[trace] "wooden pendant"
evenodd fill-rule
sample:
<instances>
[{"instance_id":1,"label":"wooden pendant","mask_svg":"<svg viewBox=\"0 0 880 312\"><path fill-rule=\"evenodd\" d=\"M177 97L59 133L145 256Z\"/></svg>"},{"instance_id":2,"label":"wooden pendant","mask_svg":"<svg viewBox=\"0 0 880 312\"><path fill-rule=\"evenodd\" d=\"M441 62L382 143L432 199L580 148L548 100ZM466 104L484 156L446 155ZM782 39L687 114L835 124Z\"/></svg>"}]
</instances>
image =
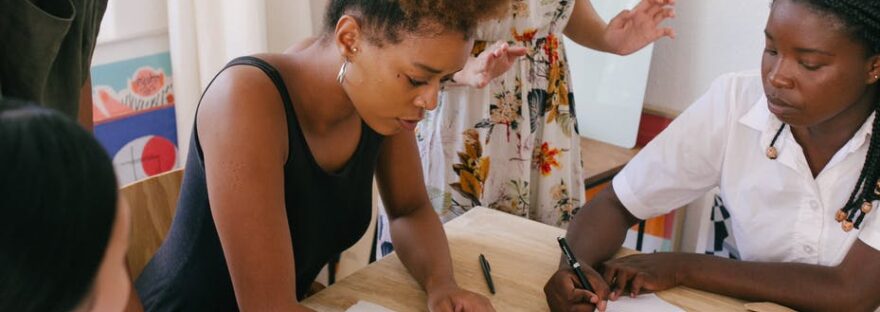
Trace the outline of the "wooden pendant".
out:
<instances>
[{"instance_id":1,"label":"wooden pendant","mask_svg":"<svg viewBox=\"0 0 880 312\"><path fill-rule=\"evenodd\" d=\"M769 159L773 160L777 159L778 155L778 152L776 148L772 146L771 146L767 148L766 155Z\"/></svg>"},{"instance_id":2,"label":"wooden pendant","mask_svg":"<svg viewBox=\"0 0 880 312\"><path fill-rule=\"evenodd\" d=\"M870 202L865 201L861 206L861 211L865 214L869 213L872 209L873 208L873 204Z\"/></svg>"},{"instance_id":3,"label":"wooden pendant","mask_svg":"<svg viewBox=\"0 0 880 312\"><path fill-rule=\"evenodd\" d=\"M850 220L846 220L841 223L841 224L843 231L848 232L850 232L853 228L853 222L849 221Z\"/></svg>"},{"instance_id":4,"label":"wooden pendant","mask_svg":"<svg viewBox=\"0 0 880 312\"><path fill-rule=\"evenodd\" d=\"M846 212L845 212L841 209L842 210L838 210L836 214L835 219L837 222L841 222L845 220L847 215Z\"/></svg>"}]
</instances>

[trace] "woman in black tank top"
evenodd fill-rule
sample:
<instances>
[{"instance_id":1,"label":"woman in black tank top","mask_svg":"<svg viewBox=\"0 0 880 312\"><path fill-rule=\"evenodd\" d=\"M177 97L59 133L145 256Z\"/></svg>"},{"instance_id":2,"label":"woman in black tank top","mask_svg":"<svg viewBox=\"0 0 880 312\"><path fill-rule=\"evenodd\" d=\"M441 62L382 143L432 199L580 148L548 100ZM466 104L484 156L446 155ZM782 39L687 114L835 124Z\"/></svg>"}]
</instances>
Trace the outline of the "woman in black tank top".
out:
<instances>
[{"instance_id":1,"label":"woman in black tank top","mask_svg":"<svg viewBox=\"0 0 880 312\"><path fill-rule=\"evenodd\" d=\"M392 234L400 259L428 294L427 306L434 311L492 311L491 304L482 296L459 288L454 280L446 238L424 188L413 129L427 109L434 109L441 81L459 71L467 61L472 44L470 36L476 24L507 8L506 1L482 0L461 2L456 0L364 1L332 0L328 8L324 35L303 50L235 59L217 75L203 95L197 115L177 213L165 242L135 283L147 311L297 311L307 309L298 303L322 266L361 237L371 218L371 193L374 173L391 221Z\"/></svg>"}]
</instances>

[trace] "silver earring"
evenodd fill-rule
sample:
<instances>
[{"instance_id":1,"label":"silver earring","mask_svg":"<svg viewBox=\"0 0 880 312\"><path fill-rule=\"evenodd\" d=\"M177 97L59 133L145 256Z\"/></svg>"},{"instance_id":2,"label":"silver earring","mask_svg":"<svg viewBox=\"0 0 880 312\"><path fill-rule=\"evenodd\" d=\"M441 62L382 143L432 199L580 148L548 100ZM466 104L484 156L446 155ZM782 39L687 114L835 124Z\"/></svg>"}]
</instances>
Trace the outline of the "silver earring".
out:
<instances>
[{"instance_id":1,"label":"silver earring","mask_svg":"<svg viewBox=\"0 0 880 312\"><path fill-rule=\"evenodd\" d=\"M348 64L351 62L346 58L340 69L336 78L337 82L340 84L342 84L347 71Z\"/></svg>"}]
</instances>

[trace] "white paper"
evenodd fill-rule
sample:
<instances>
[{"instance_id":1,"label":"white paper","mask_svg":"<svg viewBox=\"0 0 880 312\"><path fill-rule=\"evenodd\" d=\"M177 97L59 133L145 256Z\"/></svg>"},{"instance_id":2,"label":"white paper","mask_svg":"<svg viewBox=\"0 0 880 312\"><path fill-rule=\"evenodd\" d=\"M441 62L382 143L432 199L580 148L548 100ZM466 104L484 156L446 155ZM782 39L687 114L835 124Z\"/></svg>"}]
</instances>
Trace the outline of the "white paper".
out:
<instances>
[{"instance_id":1,"label":"white paper","mask_svg":"<svg viewBox=\"0 0 880 312\"><path fill-rule=\"evenodd\" d=\"M662 312L684 312L684 310L661 299L654 294L644 294L633 298L626 296L622 296L616 301L608 301L606 312L639 312L643 311Z\"/></svg>"},{"instance_id":2,"label":"white paper","mask_svg":"<svg viewBox=\"0 0 880 312\"><path fill-rule=\"evenodd\" d=\"M361 300L347 309L346 312L396 312L392 310L384 307L375 303L370 302Z\"/></svg>"}]
</instances>

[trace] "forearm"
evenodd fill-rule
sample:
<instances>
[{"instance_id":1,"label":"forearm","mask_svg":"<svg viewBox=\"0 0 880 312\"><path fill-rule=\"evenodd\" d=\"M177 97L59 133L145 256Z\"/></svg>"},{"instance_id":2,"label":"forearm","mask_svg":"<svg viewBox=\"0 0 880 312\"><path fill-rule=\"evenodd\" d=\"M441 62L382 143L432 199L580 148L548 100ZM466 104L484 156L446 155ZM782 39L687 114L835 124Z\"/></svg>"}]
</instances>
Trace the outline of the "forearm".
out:
<instances>
[{"instance_id":1,"label":"forearm","mask_svg":"<svg viewBox=\"0 0 880 312\"><path fill-rule=\"evenodd\" d=\"M91 131L93 130L92 93L91 81L90 76L86 81L82 87L79 99L78 112L78 121L86 130Z\"/></svg>"},{"instance_id":2,"label":"forearm","mask_svg":"<svg viewBox=\"0 0 880 312\"><path fill-rule=\"evenodd\" d=\"M798 263L769 263L738 261L708 255L688 254L689 259L683 269L679 281L682 285L751 301L772 301L802 311L871 311L874 307L860 306L859 292L853 290L844 274L839 274L837 268L824 266Z\"/></svg>"},{"instance_id":3,"label":"forearm","mask_svg":"<svg viewBox=\"0 0 880 312\"><path fill-rule=\"evenodd\" d=\"M610 186L598 194L596 198L587 203L577 214L569 226L566 236L577 258L584 265L589 265L596 268L606 260L614 256L620 249L625 239L627 230L634 224L638 222L636 218L629 214L614 194L613 188Z\"/></svg>"},{"instance_id":4,"label":"forearm","mask_svg":"<svg viewBox=\"0 0 880 312\"><path fill-rule=\"evenodd\" d=\"M436 287L455 285L450 254L445 233L437 215L429 205L418 209L406 215L394 218L390 222L392 239L402 263L406 266L412 275L427 292Z\"/></svg>"},{"instance_id":5,"label":"forearm","mask_svg":"<svg viewBox=\"0 0 880 312\"><path fill-rule=\"evenodd\" d=\"M591 49L604 52L612 52L608 44L605 39L604 34L608 24L601 18L594 8L589 0L576 0L574 9L567 25L564 30L564 34L574 42Z\"/></svg>"}]
</instances>

